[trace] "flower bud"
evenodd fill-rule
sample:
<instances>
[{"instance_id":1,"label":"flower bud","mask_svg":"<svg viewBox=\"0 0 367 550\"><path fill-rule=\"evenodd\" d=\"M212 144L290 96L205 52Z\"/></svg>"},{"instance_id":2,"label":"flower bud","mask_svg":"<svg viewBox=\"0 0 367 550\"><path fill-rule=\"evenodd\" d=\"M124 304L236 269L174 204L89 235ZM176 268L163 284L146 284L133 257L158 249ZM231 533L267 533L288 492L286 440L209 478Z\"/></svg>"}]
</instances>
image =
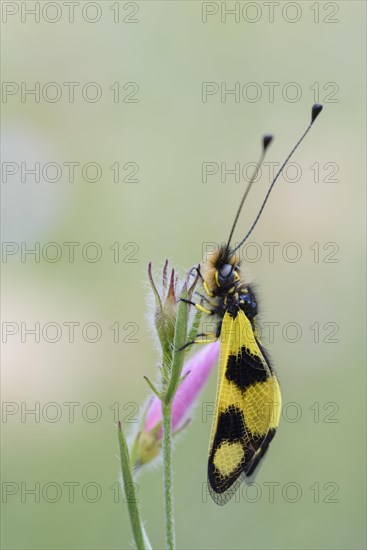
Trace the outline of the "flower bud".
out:
<instances>
[{"instance_id":1,"label":"flower bud","mask_svg":"<svg viewBox=\"0 0 367 550\"><path fill-rule=\"evenodd\" d=\"M168 266L168 260L166 260L163 270L161 290L161 295L158 291L153 279L152 272L152 265L150 261L148 268L148 275L155 299L154 321L157 332L162 348L164 354L169 353L170 347L174 337L175 322L177 313L177 301L175 289L177 280L175 278L175 272L172 268L169 280L169 285L167 276Z\"/></svg>"}]
</instances>

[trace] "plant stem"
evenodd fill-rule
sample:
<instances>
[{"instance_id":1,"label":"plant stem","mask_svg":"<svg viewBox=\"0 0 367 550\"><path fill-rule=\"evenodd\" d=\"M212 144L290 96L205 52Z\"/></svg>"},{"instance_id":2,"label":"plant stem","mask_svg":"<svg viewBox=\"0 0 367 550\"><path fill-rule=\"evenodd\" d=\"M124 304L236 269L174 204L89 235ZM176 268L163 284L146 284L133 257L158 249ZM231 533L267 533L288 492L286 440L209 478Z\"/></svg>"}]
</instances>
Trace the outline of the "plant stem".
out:
<instances>
[{"instance_id":1,"label":"plant stem","mask_svg":"<svg viewBox=\"0 0 367 550\"><path fill-rule=\"evenodd\" d=\"M171 402L167 406L162 402L163 434L163 450L164 472L164 495L165 517L166 545L168 550L173 550L175 547L175 537L174 514L173 492L172 481L172 414L171 416L172 408Z\"/></svg>"},{"instance_id":2,"label":"plant stem","mask_svg":"<svg viewBox=\"0 0 367 550\"><path fill-rule=\"evenodd\" d=\"M144 534L144 529L142 525L135 495L135 485L132 474L128 449L125 437L121 428L121 424L119 421L118 432L119 444L120 448L121 464L124 486L125 495L127 504L136 547L140 550L146 550L151 547Z\"/></svg>"},{"instance_id":3,"label":"plant stem","mask_svg":"<svg viewBox=\"0 0 367 550\"><path fill-rule=\"evenodd\" d=\"M186 342L187 335L188 309L186 302L182 301L179 304L176 318L174 339L173 346L173 353L170 364L163 364L164 374L164 379L168 381L162 400L163 442L164 495L166 544L168 550L174 550L175 546L175 535L174 514L173 491L172 462L172 403L176 392L180 382L185 353L181 349ZM187 288L185 284L180 298L187 298Z\"/></svg>"}]
</instances>

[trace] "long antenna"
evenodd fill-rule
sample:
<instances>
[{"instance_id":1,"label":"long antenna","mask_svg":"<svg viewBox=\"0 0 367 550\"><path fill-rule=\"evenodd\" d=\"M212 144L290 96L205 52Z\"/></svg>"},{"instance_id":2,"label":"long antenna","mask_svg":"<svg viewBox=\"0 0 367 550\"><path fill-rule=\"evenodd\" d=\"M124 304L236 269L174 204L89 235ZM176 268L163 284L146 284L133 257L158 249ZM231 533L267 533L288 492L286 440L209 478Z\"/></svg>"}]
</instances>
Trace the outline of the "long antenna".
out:
<instances>
[{"instance_id":1,"label":"long antenna","mask_svg":"<svg viewBox=\"0 0 367 550\"><path fill-rule=\"evenodd\" d=\"M309 125L301 137L293 148L284 162L277 173L272 182L267 193L260 209L250 229L242 241L232 250L231 255L243 245L251 234L257 223L264 209L265 205L268 200L270 194L278 178L282 172L292 156L298 147L306 136L318 116L324 107L320 104L317 103L312 106L311 121Z\"/></svg>"},{"instance_id":2,"label":"long antenna","mask_svg":"<svg viewBox=\"0 0 367 550\"><path fill-rule=\"evenodd\" d=\"M269 134L263 136L263 147L261 155L253 174L249 182L242 199L236 214L228 240L226 249L228 252L233 233L235 228L240 214L244 203L251 188L256 178L260 168L264 160L266 153L266 151L273 139L273 136Z\"/></svg>"}]
</instances>

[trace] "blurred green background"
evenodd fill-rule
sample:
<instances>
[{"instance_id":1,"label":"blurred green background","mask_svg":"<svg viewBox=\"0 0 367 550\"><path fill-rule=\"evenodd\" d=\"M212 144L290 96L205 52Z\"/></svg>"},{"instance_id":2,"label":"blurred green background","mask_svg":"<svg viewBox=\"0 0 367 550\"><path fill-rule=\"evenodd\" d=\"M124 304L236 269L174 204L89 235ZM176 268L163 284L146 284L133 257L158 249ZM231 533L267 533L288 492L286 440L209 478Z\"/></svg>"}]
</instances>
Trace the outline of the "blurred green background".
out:
<instances>
[{"instance_id":1,"label":"blurred green background","mask_svg":"<svg viewBox=\"0 0 367 550\"><path fill-rule=\"evenodd\" d=\"M294 159L302 173L280 179L252 238L261 254L257 261L250 246L244 266L255 281L260 296L262 321L278 323L267 345L281 382L285 407L279 431L256 480L258 488L223 508L202 499L211 422L203 422L201 405L214 400L216 379L214 373L200 399L188 432L174 447L174 482L178 548L298 548L365 548L365 371L364 262L365 134L365 2L280 2L271 21L268 3L230 2L226 4L176 1L118 2L75 3L73 17L64 2L40 2L40 18L26 12L35 8L35 2L4 2L2 31L3 103L3 277L2 458L2 548L130 549L132 539L126 504L116 496L119 467L115 421L116 410L128 433L148 392L143 375L155 379L159 357L148 333L146 267L151 259L157 271L167 257L182 272L202 260L203 243L225 241L246 181L217 173L202 182L202 162L226 163L227 168L257 161L260 135L271 130L276 136L267 161L282 162L308 122L313 101L323 102L326 108ZM160 467L147 469L138 478L141 513L154 548L163 548L162 475ZM236 233L238 241L252 223L268 185L266 170L248 200ZM238 81L242 97L217 93L202 101L202 82L223 83L229 91ZM21 255L22 241L28 249L40 246L40 257ZM285 260L296 250L288 245L296 242L302 255L297 263ZM40 181L23 171L39 162ZM40 341L24 331L39 323ZM74 181L69 181L67 163L76 162ZM40 84L39 98L21 93ZM269 260L269 242L276 243L274 261ZM69 259L70 242L76 243L74 262ZM75 82L73 103L69 99L70 82ZM274 499L269 499L269 483L275 483ZM73 342L69 337L70 323L76 323ZM111 167L121 167L117 183ZM270 83L275 83L273 102L269 96ZM101 99L93 102L95 90L102 92ZM58 102L51 98L62 90ZM96 251L103 256L93 263Z\"/></svg>"}]
</instances>

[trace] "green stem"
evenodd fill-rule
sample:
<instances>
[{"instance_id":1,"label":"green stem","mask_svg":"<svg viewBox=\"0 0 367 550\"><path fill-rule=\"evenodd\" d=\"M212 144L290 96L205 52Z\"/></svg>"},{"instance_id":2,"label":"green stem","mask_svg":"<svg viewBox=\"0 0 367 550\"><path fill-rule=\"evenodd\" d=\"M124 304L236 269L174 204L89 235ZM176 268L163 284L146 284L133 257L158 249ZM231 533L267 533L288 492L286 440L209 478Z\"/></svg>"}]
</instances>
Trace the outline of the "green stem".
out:
<instances>
[{"instance_id":1,"label":"green stem","mask_svg":"<svg viewBox=\"0 0 367 550\"><path fill-rule=\"evenodd\" d=\"M162 400L163 438L164 484L165 522L166 536L166 545L168 550L173 550L175 547L175 534L174 515L173 492L172 465L172 403L176 392L180 382L185 353L179 349L186 343L187 332L188 312L187 303L182 301L179 304L176 318L172 361L171 365L163 365L166 369L165 372L169 371L169 382ZM187 288L185 284L180 298L187 298Z\"/></svg>"},{"instance_id":2,"label":"green stem","mask_svg":"<svg viewBox=\"0 0 367 550\"><path fill-rule=\"evenodd\" d=\"M151 547L146 537L143 526L141 522L139 511L137 505L137 500L135 496L135 485L132 474L128 449L125 437L121 428L121 424L119 421L118 432L119 444L120 448L121 464L124 486L125 495L135 542L138 550L147 550Z\"/></svg>"},{"instance_id":3,"label":"green stem","mask_svg":"<svg viewBox=\"0 0 367 550\"><path fill-rule=\"evenodd\" d=\"M164 472L164 495L165 517L166 543L167 550L173 550L175 547L175 537L174 514L173 492L172 471L172 408L171 404L166 405L162 402L163 434L163 450Z\"/></svg>"}]
</instances>

